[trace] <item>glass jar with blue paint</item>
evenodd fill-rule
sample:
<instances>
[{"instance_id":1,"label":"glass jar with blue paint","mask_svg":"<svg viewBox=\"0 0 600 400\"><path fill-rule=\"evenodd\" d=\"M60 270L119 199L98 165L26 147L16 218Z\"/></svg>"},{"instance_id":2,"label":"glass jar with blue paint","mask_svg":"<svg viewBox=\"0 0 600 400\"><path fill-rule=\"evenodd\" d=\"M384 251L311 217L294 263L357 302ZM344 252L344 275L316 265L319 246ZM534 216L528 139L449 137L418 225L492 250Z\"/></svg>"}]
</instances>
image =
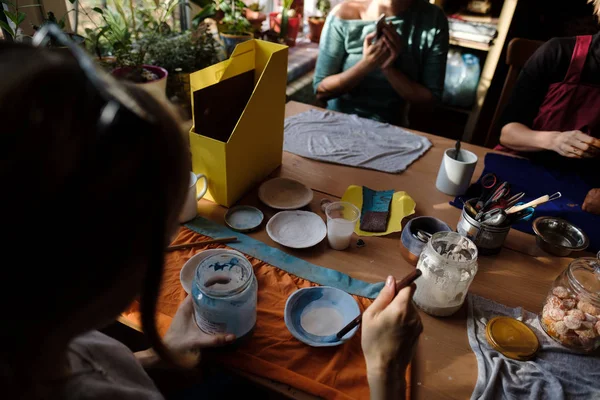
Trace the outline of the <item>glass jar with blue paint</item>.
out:
<instances>
[{"instance_id":1,"label":"glass jar with blue paint","mask_svg":"<svg viewBox=\"0 0 600 400\"><path fill-rule=\"evenodd\" d=\"M221 253L206 258L198 265L195 275L192 290L196 322L200 329L209 334L216 334L225 333L234 334L239 338L249 333L254 327L256 323L257 289L257 281L251 263L239 252L224 249Z\"/></svg>"}]
</instances>

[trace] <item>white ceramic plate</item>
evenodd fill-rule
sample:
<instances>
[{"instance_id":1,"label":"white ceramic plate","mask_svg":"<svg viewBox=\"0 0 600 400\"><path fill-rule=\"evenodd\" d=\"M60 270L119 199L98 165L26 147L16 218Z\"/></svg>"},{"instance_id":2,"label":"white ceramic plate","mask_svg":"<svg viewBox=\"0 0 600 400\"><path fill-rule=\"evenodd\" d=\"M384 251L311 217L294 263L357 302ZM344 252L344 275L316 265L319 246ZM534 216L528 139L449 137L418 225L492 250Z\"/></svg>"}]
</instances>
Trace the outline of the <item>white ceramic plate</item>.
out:
<instances>
[{"instance_id":1,"label":"white ceramic plate","mask_svg":"<svg viewBox=\"0 0 600 400\"><path fill-rule=\"evenodd\" d=\"M265 182L259 187L258 194L260 200L267 205L273 208L281 210L293 210L301 208L309 204L313 198L313 191L301 183L297 181L285 178L275 178Z\"/></svg>"},{"instance_id":2,"label":"white ceramic plate","mask_svg":"<svg viewBox=\"0 0 600 400\"><path fill-rule=\"evenodd\" d=\"M192 290L192 284L196 270L198 266L202 261L208 257L218 254L224 251L224 249L208 249L200 252L196 254L187 261L182 268L180 272L180 281L183 288L187 294L191 294ZM236 251L233 251L236 253L243 257L243 254Z\"/></svg>"},{"instance_id":3,"label":"white ceramic plate","mask_svg":"<svg viewBox=\"0 0 600 400\"><path fill-rule=\"evenodd\" d=\"M305 211L281 211L271 218L266 227L267 232L271 239L284 246L292 248L306 248L311 247L321 242L327 236L327 228L322 218L318 215L314 213Z\"/></svg>"},{"instance_id":4,"label":"white ceramic plate","mask_svg":"<svg viewBox=\"0 0 600 400\"><path fill-rule=\"evenodd\" d=\"M249 232L259 227L264 219L263 213L255 207L242 205L243 206L236 206L229 209L225 215L225 223L233 230L241 232Z\"/></svg>"}]
</instances>

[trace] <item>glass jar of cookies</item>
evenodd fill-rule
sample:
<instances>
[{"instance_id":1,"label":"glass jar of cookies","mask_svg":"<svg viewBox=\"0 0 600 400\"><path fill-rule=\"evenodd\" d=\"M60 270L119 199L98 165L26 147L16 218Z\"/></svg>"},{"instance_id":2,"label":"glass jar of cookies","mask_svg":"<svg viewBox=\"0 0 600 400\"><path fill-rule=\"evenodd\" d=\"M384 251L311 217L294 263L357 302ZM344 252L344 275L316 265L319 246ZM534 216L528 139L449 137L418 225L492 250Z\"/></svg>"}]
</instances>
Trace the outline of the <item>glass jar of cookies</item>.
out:
<instances>
[{"instance_id":1,"label":"glass jar of cookies","mask_svg":"<svg viewBox=\"0 0 600 400\"><path fill-rule=\"evenodd\" d=\"M566 347L586 352L591 352L600 347L600 258L580 258L573 261L555 280L546 298L540 318L541 325L548 335Z\"/></svg>"}]
</instances>

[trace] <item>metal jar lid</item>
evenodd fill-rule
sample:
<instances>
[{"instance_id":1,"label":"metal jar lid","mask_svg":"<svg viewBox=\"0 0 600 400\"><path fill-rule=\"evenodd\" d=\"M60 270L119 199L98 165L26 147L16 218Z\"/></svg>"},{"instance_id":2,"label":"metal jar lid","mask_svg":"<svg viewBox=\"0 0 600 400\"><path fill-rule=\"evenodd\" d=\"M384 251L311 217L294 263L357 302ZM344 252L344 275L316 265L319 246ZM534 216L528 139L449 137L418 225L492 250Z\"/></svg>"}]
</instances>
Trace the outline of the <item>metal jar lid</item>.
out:
<instances>
[{"instance_id":1,"label":"metal jar lid","mask_svg":"<svg viewBox=\"0 0 600 400\"><path fill-rule=\"evenodd\" d=\"M521 361L525 361L533 358L539 349L539 340L533 331L524 323L513 318L501 316L495 317L488 321L486 328L486 337L490 345L496 350L509 358Z\"/></svg>"}]
</instances>

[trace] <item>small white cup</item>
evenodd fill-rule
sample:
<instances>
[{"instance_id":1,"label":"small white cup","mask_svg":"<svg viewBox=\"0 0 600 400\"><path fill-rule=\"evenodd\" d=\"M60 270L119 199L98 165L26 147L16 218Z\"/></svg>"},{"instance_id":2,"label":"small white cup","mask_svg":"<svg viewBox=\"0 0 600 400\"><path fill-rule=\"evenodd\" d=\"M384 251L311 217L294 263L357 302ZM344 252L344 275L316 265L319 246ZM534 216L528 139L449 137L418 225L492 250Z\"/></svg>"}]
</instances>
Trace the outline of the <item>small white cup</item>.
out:
<instances>
[{"instance_id":1,"label":"small white cup","mask_svg":"<svg viewBox=\"0 0 600 400\"><path fill-rule=\"evenodd\" d=\"M357 207L350 203L346 202L333 202L328 204L325 211L327 218L327 236L330 247L336 250L343 250L349 247L352 235L358 220L360 219L361 212Z\"/></svg>"},{"instance_id":2,"label":"small white cup","mask_svg":"<svg viewBox=\"0 0 600 400\"><path fill-rule=\"evenodd\" d=\"M437 178L436 183L437 189L446 194L454 196L465 194L470 184L476 165L478 161L478 157L473 153L469 151L461 149L459 153L459 160L453 159L457 151L453 148L445 150Z\"/></svg>"},{"instance_id":3,"label":"small white cup","mask_svg":"<svg viewBox=\"0 0 600 400\"><path fill-rule=\"evenodd\" d=\"M182 223L188 222L196 217L198 212L197 207L197 202L206 194L208 187L208 182L207 177L203 174L195 174L192 172L190 172L190 181L188 191L184 205L180 213L179 218L179 222ZM204 184L203 188L199 193L197 190L197 183L200 179L204 180Z\"/></svg>"}]
</instances>

